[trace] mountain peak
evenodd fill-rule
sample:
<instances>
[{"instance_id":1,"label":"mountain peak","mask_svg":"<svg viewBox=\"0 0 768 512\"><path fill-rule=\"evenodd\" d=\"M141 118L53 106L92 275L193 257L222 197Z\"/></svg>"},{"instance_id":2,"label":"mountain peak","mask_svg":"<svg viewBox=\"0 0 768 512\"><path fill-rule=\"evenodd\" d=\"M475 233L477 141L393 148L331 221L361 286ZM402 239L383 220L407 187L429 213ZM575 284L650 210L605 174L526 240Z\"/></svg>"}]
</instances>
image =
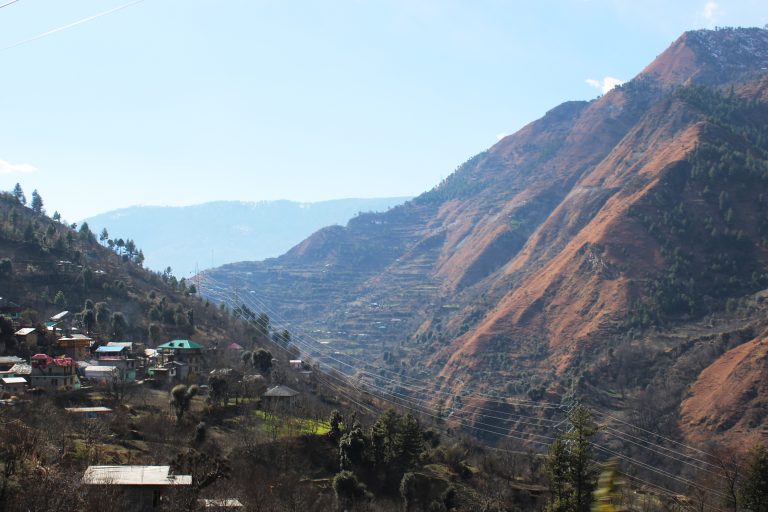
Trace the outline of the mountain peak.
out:
<instances>
[{"instance_id":1,"label":"mountain peak","mask_svg":"<svg viewBox=\"0 0 768 512\"><path fill-rule=\"evenodd\" d=\"M713 30L704 29L686 32L639 74L652 77L666 87L694 84L716 86L742 81L768 72L768 30L761 28L725 28Z\"/></svg>"}]
</instances>

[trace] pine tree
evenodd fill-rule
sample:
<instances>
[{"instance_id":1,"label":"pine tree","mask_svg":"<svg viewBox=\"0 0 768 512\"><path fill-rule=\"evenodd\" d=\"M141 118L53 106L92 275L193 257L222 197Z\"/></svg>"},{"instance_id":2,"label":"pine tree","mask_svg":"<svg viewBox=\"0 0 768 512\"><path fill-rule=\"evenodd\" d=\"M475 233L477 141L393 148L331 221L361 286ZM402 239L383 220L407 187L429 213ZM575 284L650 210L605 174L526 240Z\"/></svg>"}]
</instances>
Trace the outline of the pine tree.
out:
<instances>
[{"instance_id":1,"label":"pine tree","mask_svg":"<svg viewBox=\"0 0 768 512\"><path fill-rule=\"evenodd\" d=\"M22 189L19 183L16 183L16 184L12 192L12 194L17 200L20 204L25 205L26 205L26 198Z\"/></svg>"},{"instance_id":2,"label":"pine tree","mask_svg":"<svg viewBox=\"0 0 768 512\"><path fill-rule=\"evenodd\" d=\"M578 406L569 413L569 420L572 425L573 429L564 436L569 444L570 459L569 464L569 479L573 490L574 512L589 512L591 508L592 496L597 484L598 470L593 458L590 439L598 430L592 418L592 414L586 407Z\"/></svg>"},{"instance_id":3,"label":"pine tree","mask_svg":"<svg viewBox=\"0 0 768 512\"><path fill-rule=\"evenodd\" d=\"M36 189L32 193L31 207L34 212L41 214L44 212L43 207L43 202L42 198Z\"/></svg>"},{"instance_id":4,"label":"pine tree","mask_svg":"<svg viewBox=\"0 0 768 512\"><path fill-rule=\"evenodd\" d=\"M568 454L565 443L559 435L549 447L549 452L546 464L546 470L549 482L551 498L546 508L547 512L565 512L568 508L567 480L568 478Z\"/></svg>"},{"instance_id":5,"label":"pine tree","mask_svg":"<svg viewBox=\"0 0 768 512\"><path fill-rule=\"evenodd\" d=\"M59 290L56 294L54 298L54 304L59 308L63 309L67 307L67 301L63 292L63 291Z\"/></svg>"},{"instance_id":6,"label":"pine tree","mask_svg":"<svg viewBox=\"0 0 768 512\"><path fill-rule=\"evenodd\" d=\"M745 470L745 474L739 487L738 494L741 507L752 512L768 512L768 451L763 445L756 445L751 452Z\"/></svg>"},{"instance_id":7,"label":"pine tree","mask_svg":"<svg viewBox=\"0 0 768 512\"><path fill-rule=\"evenodd\" d=\"M597 427L593 421L591 412L585 406L577 406L568 414L568 419L571 425L571 430L563 435L559 435L550 448L547 464L547 470L550 481L551 498L547 506L547 512L590 512L593 499L593 493L597 484L598 470L593 457L590 439L597 431Z\"/></svg>"}]
</instances>

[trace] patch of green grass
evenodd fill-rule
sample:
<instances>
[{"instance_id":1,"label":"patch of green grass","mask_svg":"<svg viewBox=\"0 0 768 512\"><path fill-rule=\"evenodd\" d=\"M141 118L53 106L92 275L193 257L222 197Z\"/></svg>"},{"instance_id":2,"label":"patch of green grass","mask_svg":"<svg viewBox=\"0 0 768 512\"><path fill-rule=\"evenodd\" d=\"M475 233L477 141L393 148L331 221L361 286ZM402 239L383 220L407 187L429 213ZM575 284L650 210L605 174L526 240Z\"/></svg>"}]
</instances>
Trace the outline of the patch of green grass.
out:
<instances>
[{"instance_id":1,"label":"patch of green grass","mask_svg":"<svg viewBox=\"0 0 768 512\"><path fill-rule=\"evenodd\" d=\"M258 401L258 399L249 397L241 397L237 399L233 398L228 398L227 404L228 406L232 406L242 404L246 404Z\"/></svg>"},{"instance_id":2,"label":"patch of green grass","mask_svg":"<svg viewBox=\"0 0 768 512\"><path fill-rule=\"evenodd\" d=\"M307 418L301 418L278 416L262 410L258 410L253 413L263 422L260 425L261 430L270 434L277 433L277 437L286 437L304 435L326 435L330 430L330 426L328 422L323 420L314 420Z\"/></svg>"}]
</instances>

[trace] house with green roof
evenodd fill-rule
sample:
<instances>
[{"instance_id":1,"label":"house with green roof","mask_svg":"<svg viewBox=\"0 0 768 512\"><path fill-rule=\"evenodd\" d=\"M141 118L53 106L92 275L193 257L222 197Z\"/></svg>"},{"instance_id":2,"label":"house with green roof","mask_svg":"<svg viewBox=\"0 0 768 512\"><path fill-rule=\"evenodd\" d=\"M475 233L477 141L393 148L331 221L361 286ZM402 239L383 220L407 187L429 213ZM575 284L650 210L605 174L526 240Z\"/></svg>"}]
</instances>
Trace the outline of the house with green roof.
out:
<instances>
[{"instance_id":1,"label":"house with green roof","mask_svg":"<svg viewBox=\"0 0 768 512\"><path fill-rule=\"evenodd\" d=\"M157 347L157 352L162 364L170 362L176 362L188 365L188 371L194 374L198 374L202 371L203 357L203 346L191 340L173 340L162 344Z\"/></svg>"}]
</instances>

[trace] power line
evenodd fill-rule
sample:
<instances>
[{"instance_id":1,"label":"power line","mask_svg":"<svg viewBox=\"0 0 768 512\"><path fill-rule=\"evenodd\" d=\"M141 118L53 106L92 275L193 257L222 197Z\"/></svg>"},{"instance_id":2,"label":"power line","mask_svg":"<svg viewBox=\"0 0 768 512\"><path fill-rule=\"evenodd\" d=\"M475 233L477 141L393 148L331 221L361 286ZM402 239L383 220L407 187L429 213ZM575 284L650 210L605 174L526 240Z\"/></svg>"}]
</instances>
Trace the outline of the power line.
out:
<instances>
[{"instance_id":1,"label":"power line","mask_svg":"<svg viewBox=\"0 0 768 512\"><path fill-rule=\"evenodd\" d=\"M442 417L436 414L437 410L425 404L426 400L415 399L411 396L389 391L382 387L376 386L375 379L373 385L374 392L370 394L378 399L406 409L414 411L435 418L442 419ZM688 484L689 486L701 489L699 485L692 481L631 458L599 445L593 442L592 444L596 449L620 458L630 464L633 464L651 472L678 482ZM497 426L479 422L468 424L454 417L454 421L460 425L470 429L512 439L516 439L531 443L546 445L546 442L520 437L510 433L509 429L504 428L504 431L499 431ZM222 288L214 285L210 286L211 282L206 282L206 286L219 289L213 291L212 295L221 299L225 302L231 304L228 294L223 292ZM301 335L295 338L290 340L283 338L284 343L289 341L298 347L309 348L311 351L311 347L301 340ZM339 381L341 385L351 386L361 392L366 392L356 387L347 380L340 377L332 373L329 376ZM659 445L655 445L665 450L696 461L707 463L693 457ZM679 462L683 462L699 469L703 469L666 453L651 449L655 453L668 457ZM371 374L342 361L331 357L330 359L338 362L349 368L355 369L364 374L371 375ZM521 435L528 435L545 439L554 440L552 437L517 431ZM244 313L239 303L233 309L236 311L240 310L239 316L244 319ZM559 423L553 427L545 425L536 425L537 427L558 430ZM317 361L318 367L325 366L331 368L329 365L321 361ZM255 299L246 293L247 301L253 307L253 303L250 299ZM625 442L626 439L615 434L612 434ZM318 346L323 347L317 340L313 340ZM716 491L712 491L715 495L724 496ZM409 386L398 383L408 390ZM642 441L651 444L656 444L645 440ZM374 379L382 376L373 375ZM634 442L632 443L642 447L647 448ZM278 338L282 338L282 334L278 334ZM338 389L337 385L333 385L334 389ZM391 379L383 378L385 380L393 381ZM475 406L479 410L485 409ZM641 439L634 436L630 436L636 439ZM306 337L313 339L310 335ZM424 389L419 390L423 393ZM479 428L477 425L483 425Z\"/></svg>"},{"instance_id":2,"label":"power line","mask_svg":"<svg viewBox=\"0 0 768 512\"><path fill-rule=\"evenodd\" d=\"M369 376L374 380L373 385L375 386L378 379L388 381L394 385L401 387L423 396L424 387L428 384L411 377L400 375L393 371L388 369L374 366L369 363L360 360L350 356L349 359L353 361L357 360L361 365L391 373L397 376L399 380L389 379L381 375L371 374L362 369L340 360L331 356L326 356L326 358L336 362L341 365L356 371L361 374ZM643 445L630 441L631 443L658 454L699 469L705 469L684 459L688 459L713 467L715 466L707 462L687 454L657 444L651 441L645 439L641 439L628 433L621 433L619 434L629 436L666 451L667 452L660 452L648 446ZM544 421L552 423L555 421L537 417L528 416L512 413L507 413L496 411L491 411L495 414L488 414L488 409L476 405L468 404L472 407L479 411L483 411L483 416L492 419L497 419L531 425L530 422L521 421L519 418L527 418L536 420L539 424L534 426L541 428L547 427L540 424ZM254 302L259 303L257 307L263 311L268 311L273 317L279 321L279 317L268 307L262 303L252 294L246 294L247 300L250 306L254 307ZM313 347L309 347L301 342L301 336L297 336L292 342L298 347L311 351ZM528 404L511 404L506 401L492 400L495 402L507 405L522 405L528 407L543 407L539 402L534 405ZM312 340L319 348L324 346L311 336L306 337ZM405 382L407 380L413 380L417 383L415 388ZM470 392L458 396L477 396L476 393ZM453 396L449 393L443 392L435 390L438 395L444 395ZM606 425L602 424L599 426L608 428L614 432L619 432L611 428ZM595 411L599 414L606 416L608 415L599 411ZM426 400L418 400L419 404L423 404ZM503 414L504 418L494 415L496 414ZM566 420L564 420L555 425L557 427ZM562 410L563 406L559 404L558 409ZM678 458L671 454L677 455L683 459ZM406 399L414 400L410 396ZM220 290L221 287L213 286ZM626 441L625 437L620 440ZM404 396L398 393L399 397ZM618 420L610 416L611 419Z\"/></svg>"},{"instance_id":3,"label":"power line","mask_svg":"<svg viewBox=\"0 0 768 512\"><path fill-rule=\"evenodd\" d=\"M11 5L19 1L20 0L12 0L10 1L5 3L1 5L0 4L0 8L3 8Z\"/></svg>"},{"instance_id":4,"label":"power line","mask_svg":"<svg viewBox=\"0 0 768 512\"><path fill-rule=\"evenodd\" d=\"M54 34L94 20L142 2L145 0L135 0L133 1L99 13L89 16L54 29L52 29L36 36L26 39L5 47L0 48L0 52L4 51L32 42ZM15 2L11 2L0 7L4 7Z\"/></svg>"}]
</instances>

